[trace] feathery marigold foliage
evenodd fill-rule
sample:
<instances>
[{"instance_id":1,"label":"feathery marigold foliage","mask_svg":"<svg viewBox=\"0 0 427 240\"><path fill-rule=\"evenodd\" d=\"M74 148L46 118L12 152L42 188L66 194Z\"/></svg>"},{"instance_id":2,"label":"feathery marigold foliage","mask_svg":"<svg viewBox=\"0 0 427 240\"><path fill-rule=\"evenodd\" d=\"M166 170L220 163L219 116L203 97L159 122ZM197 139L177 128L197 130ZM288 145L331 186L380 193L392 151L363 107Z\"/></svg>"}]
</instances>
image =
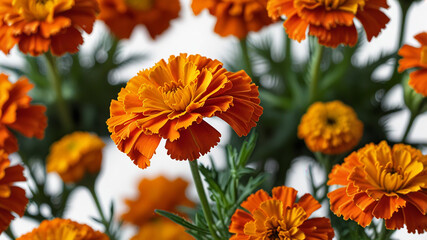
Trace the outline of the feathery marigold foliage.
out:
<instances>
[{"instance_id":1,"label":"feathery marigold foliage","mask_svg":"<svg viewBox=\"0 0 427 240\"><path fill-rule=\"evenodd\" d=\"M178 18L180 10L181 9L179 0L99 0L101 12L98 18L104 22L110 29L115 36L120 39L126 39L130 37L134 29L138 25L144 25L153 39L154 39L169 28L171 20Z\"/></svg>"},{"instance_id":2,"label":"feathery marigold foliage","mask_svg":"<svg viewBox=\"0 0 427 240\"><path fill-rule=\"evenodd\" d=\"M102 150L105 145L103 141L97 136L93 134L85 132L75 132L65 136L61 139L53 144L51 147L50 153L47 158L47 172L57 172L65 183L76 183L83 179L86 173L96 174L100 171L102 160Z\"/></svg>"},{"instance_id":3,"label":"feathery marigold foliage","mask_svg":"<svg viewBox=\"0 0 427 240\"><path fill-rule=\"evenodd\" d=\"M134 199L125 199L125 202L128 207L128 211L121 216L122 220L126 223L130 223L137 226L142 226L151 220L155 221L160 217L153 212L157 209L183 214L178 209L179 206L193 207L194 203L186 197L186 190L188 186L188 182L180 178L170 180L163 176L160 176L154 179L142 179L139 184L138 189L138 196Z\"/></svg>"},{"instance_id":4,"label":"feathery marigold foliage","mask_svg":"<svg viewBox=\"0 0 427 240\"><path fill-rule=\"evenodd\" d=\"M349 151L358 144L363 135L363 123L358 119L355 110L339 101L333 101L325 103L317 102L310 106L306 114L302 117L300 125L298 127L298 137L304 140L308 148L313 152L320 152L326 154L340 154Z\"/></svg>"},{"instance_id":5,"label":"feathery marigold foliage","mask_svg":"<svg viewBox=\"0 0 427 240\"><path fill-rule=\"evenodd\" d=\"M230 232L235 234L229 239L234 240L267 239L288 239L292 240L313 239L320 239L331 240L334 236L334 231L328 218L313 218L309 219L312 213L321 207L320 203L310 194L305 194L296 202L297 191L289 187L282 186L273 188L271 198L264 190L260 190L248 197L240 206L247 210L237 209L231 219Z\"/></svg>"},{"instance_id":6,"label":"feathery marigold foliage","mask_svg":"<svg viewBox=\"0 0 427 240\"><path fill-rule=\"evenodd\" d=\"M185 228L181 226L166 219L156 219L145 224L140 228L137 234L129 240L151 240L155 239L168 240L190 240L195 239L185 232Z\"/></svg>"},{"instance_id":7,"label":"feathery marigold foliage","mask_svg":"<svg viewBox=\"0 0 427 240\"><path fill-rule=\"evenodd\" d=\"M0 234L8 228L10 223L14 218L13 213L15 213L22 217L24 214L28 200L25 195L25 190L15 185L15 183L20 182L25 182L26 180L23 173L24 169L21 165L10 166L10 160L8 159L8 155L4 150L0 148Z\"/></svg>"},{"instance_id":8,"label":"feathery marigold foliage","mask_svg":"<svg viewBox=\"0 0 427 240\"><path fill-rule=\"evenodd\" d=\"M194 13L198 15L205 9L209 10L209 13L217 18L214 31L221 36L224 37L231 35L243 40L250 32L256 32L260 30L264 27L272 23L272 21L268 16L266 8L267 4L267 0L248 0L244 1L240 0L193 0L191 5Z\"/></svg>"},{"instance_id":9,"label":"feathery marigold foliage","mask_svg":"<svg viewBox=\"0 0 427 240\"><path fill-rule=\"evenodd\" d=\"M403 58L399 60L399 73L415 67L415 71L411 72L410 75L409 85L418 93L422 94L425 98L427 95L427 32L417 34L414 38L420 43L421 47L414 47L409 45L405 45L399 50L398 54Z\"/></svg>"},{"instance_id":10,"label":"feathery marigold foliage","mask_svg":"<svg viewBox=\"0 0 427 240\"><path fill-rule=\"evenodd\" d=\"M18 151L18 145L16 137L13 135L9 129L13 129L27 137L35 137L42 140L44 136L44 131L47 126L47 119L45 115L46 107L39 105L30 104L32 98L26 93L34 87L27 78L20 78L17 82L12 83L8 80L8 76L4 74L0 74L0 149L4 149L9 154Z\"/></svg>"},{"instance_id":11,"label":"feathery marigold foliage","mask_svg":"<svg viewBox=\"0 0 427 240\"><path fill-rule=\"evenodd\" d=\"M392 148L384 141L377 145L369 144L348 156L342 165L336 165L329 176L328 185L340 185L341 187L329 193L331 209L335 214L344 218L353 220L363 227L368 226L374 218L384 219L387 229L399 229L406 225L409 233L422 233L427 231L427 157L418 150L408 145L396 144Z\"/></svg>"},{"instance_id":12,"label":"feathery marigold foliage","mask_svg":"<svg viewBox=\"0 0 427 240\"><path fill-rule=\"evenodd\" d=\"M382 8L386 9L389 7L386 0L289 0L269 0L267 8L270 17L276 20L282 16L286 16L284 27L289 37L300 42L306 38L306 33L308 28L308 35L317 37L320 44L334 48L341 44L355 46L358 40L358 33L354 22L356 18L362 25L366 33L368 41L377 36L390 20L382 11Z\"/></svg>"},{"instance_id":13,"label":"feathery marigold foliage","mask_svg":"<svg viewBox=\"0 0 427 240\"><path fill-rule=\"evenodd\" d=\"M247 135L256 124L263 111L258 96L258 88L244 71L230 72L223 67L221 62L196 55L182 54L178 56L171 56L166 63L163 59L153 67L142 71L130 80L125 88L120 92L117 100L112 100L110 109L111 117L107 121L111 137L121 151L125 153L141 168L147 168L150 164L150 160L159 144L161 139L166 139L166 148L171 158L179 160L194 160L207 153L210 149L218 144L221 134L203 119L216 116L229 124L239 136Z\"/></svg>"},{"instance_id":14,"label":"feathery marigold foliage","mask_svg":"<svg viewBox=\"0 0 427 240\"><path fill-rule=\"evenodd\" d=\"M95 0L26 0L0 0L0 50L7 54L17 43L21 52L35 56L51 51L55 55L62 55L66 53L76 53L79 47L83 42L82 32L91 33L96 16L99 10L97 1Z\"/></svg>"},{"instance_id":15,"label":"feathery marigold foliage","mask_svg":"<svg viewBox=\"0 0 427 240\"><path fill-rule=\"evenodd\" d=\"M93 230L90 226L72 221L68 219L63 219L55 218L57 219L43 221L38 228L36 228L32 231L16 239L19 240L33 240L38 239L42 240L55 239L86 240L109 240L109 237L105 234L98 231Z\"/></svg>"}]
</instances>

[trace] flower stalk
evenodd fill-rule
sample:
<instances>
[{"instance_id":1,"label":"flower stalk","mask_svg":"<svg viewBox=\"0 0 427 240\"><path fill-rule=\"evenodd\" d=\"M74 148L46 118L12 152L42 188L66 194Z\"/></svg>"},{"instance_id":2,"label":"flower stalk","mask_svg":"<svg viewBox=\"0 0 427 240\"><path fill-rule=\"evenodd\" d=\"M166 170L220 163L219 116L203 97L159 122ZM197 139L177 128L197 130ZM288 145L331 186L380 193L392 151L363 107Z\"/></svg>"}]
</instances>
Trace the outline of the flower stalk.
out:
<instances>
[{"instance_id":1,"label":"flower stalk","mask_svg":"<svg viewBox=\"0 0 427 240\"><path fill-rule=\"evenodd\" d=\"M247 38L245 38L240 40L240 44L243 58L245 67L245 69L250 77L253 79L254 79L253 71L252 67L252 63L251 63L249 54L247 42Z\"/></svg>"},{"instance_id":2,"label":"flower stalk","mask_svg":"<svg viewBox=\"0 0 427 240\"><path fill-rule=\"evenodd\" d=\"M11 231L11 227L9 227L5 232L5 233L11 240L15 240L16 238L12 230Z\"/></svg>"},{"instance_id":3,"label":"flower stalk","mask_svg":"<svg viewBox=\"0 0 427 240\"><path fill-rule=\"evenodd\" d=\"M317 42L315 51L312 57L311 65L310 66L310 70L311 76L309 88L309 102L310 104L314 102L316 100L317 96L318 84L320 76L320 67L324 50L324 48L320 43L319 45Z\"/></svg>"},{"instance_id":4,"label":"flower stalk","mask_svg":"<svg viewBox=\"0 0 427 240\"><path fill-rule=\"evenodd\" d=\"M198 166L198 161L196 160L192 160L194 161L189 161L191 171L196 188L201 204L204 215L210 232L213 238L213 239L218 240L220 239L217 235L215 228L212 211L211 211L203 185Z\"/></svg>"}]
</instances>

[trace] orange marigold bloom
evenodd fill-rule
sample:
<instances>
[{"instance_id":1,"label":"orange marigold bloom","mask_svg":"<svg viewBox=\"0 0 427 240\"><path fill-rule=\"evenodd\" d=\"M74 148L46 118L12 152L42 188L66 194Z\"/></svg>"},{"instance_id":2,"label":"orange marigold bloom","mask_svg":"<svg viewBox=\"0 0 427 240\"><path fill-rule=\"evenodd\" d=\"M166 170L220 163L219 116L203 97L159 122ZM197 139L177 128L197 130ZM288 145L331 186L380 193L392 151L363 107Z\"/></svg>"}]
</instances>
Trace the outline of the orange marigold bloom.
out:
<instances>
[{"instance_id":1,"label":"orange marigold bloom","mask_svg":"<svg viewBox=\"0 0 427 240\"><path fill-rule=\"evenodd\" d=\"M152 68L142 71L128 82L127 86L119 93L118 99L111 102L110 112L111 116L107 122L112 138L120 150L127 154L141 169L150 166L150 160L162 138L166 139L166 148L173 159L182 160L194 160L206 153L219 142L221 134L202 118L217 116L227 122L239 136L247 135L251 128L255 126L263 110L259 105L258 88L251 82L251 78L243 71L235 73L229 72L223 68L221 62L196 55L182 54L178 56L171 56L167 64L163 59Z\"/></svg>"},{"instance_id":2,"label":"orange marigold bloom","mask_svg":"<svg viewBox=\"0 0 427 240\"><path fill-rule=\"evenodd\" d=\"M98 231L93 230L90 226L84 224L80 224L76 222L66 219L61 219L57 218L57 219L43 221L38 228L36 228L31 232L24 235L16 239L19 240L48 240L52 239L57 240L63 239L84 240L109 240L109 237L105 234Z\"/></svg>"},{"instance_id":3,"label":"orange marigold bloom","mask_svg":"<svg viewBox=\"0 0 427 240\"><path fill-rule=\"evenodd\" d=\"M258 31L267 25L271 24L272 22L268 15L266 8L268 0L192 0L192 6L193 12L197 15L201 13L204 9L208 9L211 15L216 16L217 20L214 31L223 37L233 35L240 39L242 39L246 37L250 31Z\"/></svg>"},{"instance_id":4,"label":"orange marigold bloom","mask_svg":"<svg viewBox=\"0 0 427 240\"><path fill-rule=\"evenodd\" d=\"M427 95L427 32L423 32L415 36L415 39L422 45L417 48L412 46L406 45L402 46L398 53L403 58L399 60L399 72L412 68L416 68L416 71L411 72L410 75L409 85L418 93L422 94L425 98Z\"/></svg>"},{"instance_id":5,"label":"orange marigold bloom","mask_svg":"<svg viewBox=\"0 0 427 240\"><path fill-rule=\"evenodd\" d=\"M168 240L195 240L192 236L185 232L185 228L167 219L158 219L144 224L140 229L138 233L133 237L129 240L151 240L155 239Z\"/></svg>"},{"instance_id":6,"label":"orange marigold bloom","mask_svg":"<svg viewBox=\"0 0 427 240\"><path fill-rule=\"evenodd\" d=\"M334 236L334 231L328 218L314 218L308 219L312 213L321 207L320 203L310 194L305 194L296 202L297 191L289 187L282 186L276 187L272 190L272 198L264 190L260 190L248 197L249 198L240 205L248 211L237 209L231 219L230 232L235 234L229 240L281 239L298 240L308 239L331 240Z\"/></svg>"},{"instance_id":7,"label":"orange marigold bloom","mask_svg":"<svg viewBox=\"0 0 427 240\"><path fill-rule=\"evenodd\" d=\"M312 152L320 152L326 154L340 154L348 151L358 144L363 134L363 123L358 119L355 110L339 101L333 101L326 103L316 102L310 106L306 113L302 118L300 125L298 127L298 137L304 139L307 146Z\"/></svg>"},{"instance_id":8,"label":"orange marigold bloom","mask_svg":"<svg viewBox=\"0 0 427 240\"><path fill-rule=\"evenodd\" d=\"M93 134L85 132L75 132L65 136L51 146L50 152L47 158L47 172L57 172L65 183L75 183L80 181L84 177L86 173L96 174L100 171L102 160L102 150L105 145L103 141L97 136Z\"/></svg>"},{"instance_id":9,"label":"orange marigold bloom","mask_svg":"<svg viewBox=\"0 0 427 240\"><path fill-rule=\"evenodd\" d=\"M341 185L344 186L329 193L331 209L336 215L353 220L363 227L369 225L374 217L385 219L387 229L399 229L406 225L409 233L422 233L427 230L427 156L422 155L420 151L404 144L396 144L392 148L384 141L377 145L370 144L348 156L342 165L336 165L329 176L328 185Z\"/></svg>"},{"instance_id":10,"label":"orange marigold bloom","mask_svg":"<svg viewBox=\"0 0 427 240\"><path fill-rule=\"evenodd\" d=\"M101 12L98 18L106 23L115 36L121 39L129 38L131 35L135 27L140 24L144 25L153 39L170 27L170 21L178 17L181 10L179 0L99 0Z\"/></svg>"},{"instance_id":11,"label":"orange marigold bloom","mask_svg":"<svg viewBox=\"0 0 427 240\"><path fill-rule=\"evenodd\" d=\"M26 179L23 174L24 169L22 166L18 165L10 167L10 161L6 152L2 149L0 149L0 233L6 230L11 222L14 218L12 214L13 212L17 214L22 217L24 214L28 200L25 195L25 191L21 188L13 185L17 182L26 181Z\"/></svg>"},{"instance_id":12,"label":"orange marigold bloom","mask_svg":"<svg viewBox=\"0 0 427 240\"><path fill-rule=\"evenodd\" d=\"M137 226L143 226L149 221L160 217L154 213L154 210L159 209L171 212L179 213L176 207L182 206L193 207L194 203L187 198L185 193L188 184L185 180L178 178L172 181L162 176L152 179L142 179L138 186L139 195L134 199L125 199L125 202L128 207L128 211L122 215L121 219L125 222L131 223Z\"/></svg>"},{"instance_id":13,"label":"orange marigold bloom","mask_svg":"<svg viewBox=\"0 0 427 240\"><path fill-rule=\"evenodd\" d=\"M67 52L74 53L78 51L78 46L83 43L82 30L90 34L98 11L98 5L96 0L0 0L0 50L7 54L12 49L15 44L18 44L20 49L23 53L35 56L42 54L50 50L55 55L62 55Z\"/></svg>"},{"instance_id":14,"label":"orange marigold bloom","mask_svg":"<svg viewBox=\"0 0 427 240\"><path fill-rule=\"evenodd\" d=\"M287 18L283 24L289 37L300 42L306 38L306 32L308 27L308 34L317 37L320 44L330 47L336 47L340 44L354 46L358 40L358 34L354 22L355 18L360 22L365 30L368 41L377 36L390 20L381 10L381 8L388 8L387 0L269 0L267 8L270 16L274 19L278 19L284 14Z\"/></svg>"},{"instance_id":15,"label":"orange marigold bloom","mask_svg":"<svg viewBox=\"0 0 427 240\"><path fill-rule=\"evenodd\" d=\"M29 83L29 79L23 78L12 84L8 79L8 76L4 74L0 74L0 148L5 150L9 154L18 151L18 145L16 137L7 129L9 128L17 131L27 137L35 137L42 140L44 136L44 131L47 126L47 119L45 115L46 107L39 105L29 105L32 99L27 94L28 91L33 88L33 85Z\"/></svg>"}]
</instances>

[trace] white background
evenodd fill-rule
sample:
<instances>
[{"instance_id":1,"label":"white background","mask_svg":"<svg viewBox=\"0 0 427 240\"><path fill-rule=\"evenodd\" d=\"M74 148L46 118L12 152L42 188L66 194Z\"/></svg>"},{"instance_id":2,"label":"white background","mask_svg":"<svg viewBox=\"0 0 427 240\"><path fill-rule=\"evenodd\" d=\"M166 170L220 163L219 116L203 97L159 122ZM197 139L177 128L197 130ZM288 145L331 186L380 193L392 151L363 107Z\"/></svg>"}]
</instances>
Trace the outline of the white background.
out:
<instances>
[{"instance_id":1,"label":"white background","mask_svg":"<svg viewBox=\"0 0 427 240\"><path fill-rule=\"evenodd\" d=\"M197 53L211 58L224 59L238 41L233 37L222 38L212 32L216 20L205 11L199 16L194 16L190 8L190 0L182 0L181 18L173 21L171 28L154 41L150 39L145 29L141 27L136 30L129 41L124 41L125 53L139 52L148 54L148 58L117 73L119 77L129 78L135 75L138 71L153 66L159 59L182 53ZM130 161L126 155L117 150L115 145L108 139L103 139L107 142L107 146L104 150L104 159L102 171L97 184L98 193L105 210L111 201L115 201L118 213L123 213L126 208L123 203L123 198L135 196L138 183L141 178L153 178L161 174L166 175L171 178L180 177L184 178L191 182L191 176L187 162L179 162L169 159L164 148L164 141L160 145L156 154L151 161L152 166L144 170L139 169ZM380 36L364 46L358 57L358 61L366 61L370 58L376 57L380 52L389 51L396 47L398 35L398 26L400 18L396 0L389 0L390 8L385 13L392 19ZM82 189L75 192L72 196L68 210L65 217L91 225L96 229L103 230L101 226L89 218L93 216L98 217L95 206L88 192ZM405 37L405 42L415 45L418 43L412 38L415 34L427 30L427 1L422 1L411 8L408 19ZM301 194L309 191L307 180L308 161L303 158L296 162L290 172L287 185L296 188ZM388 123L391 139L400 139L409 118L409 111L403 111L396 114ZM220 145L214 149L211 153L219 164L223 162L224 156L223 145L229 136L228 129L219 119L213 119L209 121L223 134ZM424 124L427 120L425 115L418 118L410 135L410 139L426 141L427 129ZM30 231L36 226L33 222L23 219L17 219L12 225L14 231L18 236ZM105 28L102 23L97 23L93 34L86 37L86 42L81 51L89 50L98 39L99 35ZM388 105L402 105L402 89L398 86L389 97ZM404 228L393 236L398 239L413 240L427 239L427 235L416 235L406 234ZM282 36L282 24L278 23L262 31L275 35L278 41ZM22 65L17 54L17 48L8 57L0 52L0 62L7 61ZM300 56L304 57L307 51L307 43L293 43L294 49L299 52ZM56 175L50 175L49 180L52 189L56 189L60 181ZM123 235L125 239L129 239L135 231L128 225ZM197 200L194 188L190 186L189 195L191 199ZM7 239L4 235L0 235L0 240ZM206 156L199 160L206 163ZM255 38L258 34L252 34Z\"/></svg>"}]
</instances>

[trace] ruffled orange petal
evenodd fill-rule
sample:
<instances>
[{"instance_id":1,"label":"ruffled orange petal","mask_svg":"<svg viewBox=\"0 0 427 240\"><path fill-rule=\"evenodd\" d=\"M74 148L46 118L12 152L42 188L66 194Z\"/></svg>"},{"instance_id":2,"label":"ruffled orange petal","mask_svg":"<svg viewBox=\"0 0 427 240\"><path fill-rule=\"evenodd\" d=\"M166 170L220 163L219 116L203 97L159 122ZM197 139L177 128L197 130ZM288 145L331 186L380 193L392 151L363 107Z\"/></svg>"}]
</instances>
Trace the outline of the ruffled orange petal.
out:
<instances>
[{"instance_id":1,"label":"ruffled orange petal","mask_svg":"<svg viewBox=\"0 0 427 240\"><path fill-rule=\"evenodd\" d=\"M246 224L251 221L254 221L253 217L248 213L240 209L237 209L235 213L233 215L231 219L231 223L229 229L230 232L238 235L240 234L244 234L244 229Z\"/></svg>"},{"instance_id":2,"label":"ruffled orange petal","mask_svg":"<svg viewBox=\"0 0 427 240\"><path fill-rule=\"evenodd\" d=\"M325 240L332 239L335 235L329 219L325 218L314 218L306 220L302 225L298 226L300 230L304 232L305 236L305 240Z\"/></svg>"},{"instance_id":3,"label":"ruffled orange petal","mask_svg":"<svg viewBox=\"0 0 427 240\"><path fill-rule=\"evenodd\" d=\"M283 206L284 208L291 207L294 205L296 199L297 193L297 192L295 189L283 186L279 186L281 187L277 187L273 188L272 193L273 199L275 199L280 200L283 204Z\"/></svg>"},{"instance_id":4,"label":"ruffled orange petal","mask_svg":"<svg viewBox=\"0 0 427 240\"><path fill-rule=\"evenodd\" d=\"M410 76L409 85L418 93L422 94L423 96L427 96L427 69L421 69L411 73Z\"/></svg>"},{"instance_id":5,"label":"ruffled orange petal","mask_svg":"<svg viewBox=\"0 0 427 240\"><path fill-rule=\"evenodd\" d=\"M418 192L412 192L402 196L403 199L411 204L417 208L422 214L426 215L427 213L427 191L425 190Z\"/></svg>"},{"instance_id":6,"label":"ruffled orange petal","mask_svg":"<svg viewBox=\"0 0 427 240\"><path fill-rule=\"evenodd\" d=\"M329 30L323 27L318 26L310 25L309 31L309 35L315 36L318 38L318 42L323 45L334 48L341 44L343 44L351 46L355 46L358 40L357 30L354 25L348 26L339 26L329 29Z\"/></svg>"},{"instance_id":7,"label":"ruffled orange petal","mask_svg":"<svg viewBox=\"0 0 427 240\"><path fill-rule=\"evenodd\" d=\"M241 205L244 208L251 212L258 208L261 203L270 199L272 198L263 190L260 190L255 193L250 195Z\"/></svg>"},{"instance_id":8,"label":"ruffled orange petal","mask_svg":"<svg viewBox=\"0 0 427 240\"><path fill-rule=\"evenodd\" d=\"M413 37L422 45L425 46L427 45L427 32L424 32L420 33Z\"/></svg>"},{"instance_id":9,"label":"ruffled orange petal","mask_svg":"<svg viewBox=\"0 0 427 240\"><path fill-rule=\"evenodd\" d=\"M26 108L17 109L16 114L17 115L15 123L8 125L12 128L18 131L22 134L27 137L35 137L39 139L44 139L44 131L47 126L47 117L45 116L46 108L45 106L37 105L33 105Z\"/></svg>"},{"instance_id":10,"label":"ruffled orange petal","mask_svg":"<svg viewBox=\"0 0 427 240\"><path fill-rule=\"evenodd\" d=\"M30 54L34 56L36 56L44 53L48 51L49 49L50 43L50 39L45 39L38 35L34 35L28 36L25 35L20 37L19 44L19 50L25 54Z\"/></svg>"},{"instance_id":11,"label":"ruffled orange petal","mask_svg":"<svg viewBox=\"0 0 427 240\"><path fill-rule=\"evenodd\" d=\"M310 194L309 193L305 194L299 199L297 204L304 209L307 215L307 218L309 218L313 212L321 208L321 204Z\"/></svg>"},{"instance_id":12,"label":"ruffled orange petal","mask_svg":"<svg viewBox=\"0 0 427 240\"><path fill-rule=\"evenodd\" d=\"M83 43L83 39L81 34L76 28L72 27L71 27L54 36L52 36L51 41L51 48L52 54L59 56L64 54L67 52L72 53L76 53L79 49L77 47Z\"/></svg>"},{"instance_id":13,"label":"ruffled orange petal","mask_svg":"<svg viewBox=\"0 0 427 240\"><path fill-rule=\"evenodd\" d=\"M427 215L421 213L416 207L411 204L407 204L407 205L403 210L403 218L406 226L409 233L416 233L418 230L418 234L421 234L427 231Z\"/></svg>"},{"instance_id":14,"label":"ruffled orange petal","mask_svg":"<svg viewBox=\"0 0 427 240\"><path fill-rule=\"evenodd\" d=\"M399 72L403 72L404 70L416 67L421 67L420 62L421 54L421 50L422 49L407 45L405 45L400 48L398 55L402 56L402 59L399 60L399 66L398 70Z\"/></svg>"},{"instance_id":15,"label":"ruffled orange petal","mask_svg":"<svg viewBox=\"0 0 427 240\"><path fill-rule=\"evenodd\" d=\"M399 197L395 196L391 197L387 196L384 195L376 204L376 205L373 210L373 215L377 218L388 219L392 216L394 212L397 212L399 208L405 207L406 203L407 202L403 199Z\"/></svg>"},{"instance_id":16,"label":"ruffled orange petal","mask_svg":"<svg viewBox=\"0 0 427 240\"><path fill-rule=\"evenodd\" d=\"M285 27L286 32L290 38L300 42L306 38L306 32L309 25L309 23L305 21L304 21L296 14L295 14L291 16L283 23L284 29Z\"/></svg>"},{"instance_id":17,"label":"ruffled orange petal","mask_svg":"<svg viewBox=\"0 0 427 240\"><path fill-rule=\"evenodd\" d=\"M377 37L382 30L386 27L386 25L390 20L379 8L389 8L386 0L370 0L366 2L364 8L363 6L363 11L358 11L356 15L357 19L361 22L365 30L368 41L371 41L372 37Z\"/></svg>"},{"instance_id":18,"label":"ruffled orange petal","mask_svg":"<svg viewBox=\"0 0 427 240\"><path fill-rule=\"evenodd\" d=\"M17 140L9 130L5 127L0 125L0 147L4 149L7 153L14 153L14 152L18 151L18 144Z\"/></svg>"}]
</instances>

